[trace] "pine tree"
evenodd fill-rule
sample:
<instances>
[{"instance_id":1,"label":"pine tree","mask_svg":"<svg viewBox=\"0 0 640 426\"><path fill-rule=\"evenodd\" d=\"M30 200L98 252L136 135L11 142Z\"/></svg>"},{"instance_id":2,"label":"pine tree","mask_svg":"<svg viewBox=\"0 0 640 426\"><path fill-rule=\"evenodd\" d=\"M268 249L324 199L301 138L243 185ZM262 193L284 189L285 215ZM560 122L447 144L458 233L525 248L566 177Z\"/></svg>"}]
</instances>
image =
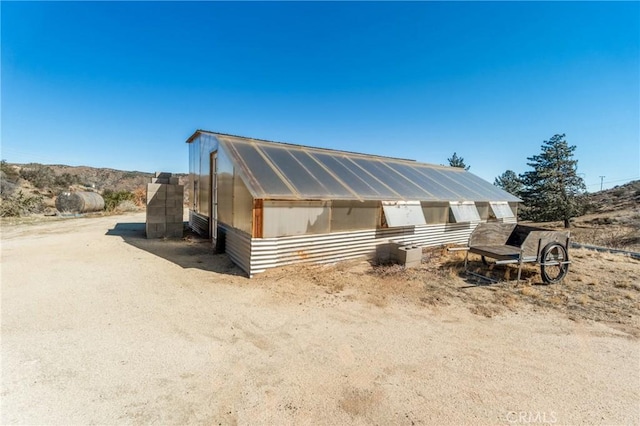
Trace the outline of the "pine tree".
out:
<instances>
[{"instance_id":1,"label":"pine tree","mask_svg":"<svg viewBox=\"0 0 640 426\"><path fill-rule=\"evenodd\" d=\"M458 157L456 152L455 151L452 157L447 159L451 167L455 167L462 168L466 170L470 170L470 166L466 166L464 162L464 158L462 157Z\"/></svg>"},{"instance_id":2,"label":"pine tree","mask_svg":"<svg viewBox=\"0 0 640 426\"><path fill-rule=\"evenodd\" d=\"M565 134L557 134L541 145L541 153L527 158L528 164L533 170L525 172L521 177L524 185L524 189L521 194L525 207L522 212L524 218L536 221L564 221L565 228L569 228L571 218L582 213L584 207L580 196L586 189L583 179L577 173L577 161L573 157L576 146L569 146L565 139Z\"/></svg>"},{"instance_id":3,"label":"pine tree","mask_svg":"<svg viewBox=\"0 0 640 426\"><path fill-rule=\"evenodd\" d=\"M515 172L511 170L507 170L501 175L496 178L494 182L494 185L499 187L512 194L516 196L520 196L524 187L521 179Z\"/></svg>"}]
</instances>

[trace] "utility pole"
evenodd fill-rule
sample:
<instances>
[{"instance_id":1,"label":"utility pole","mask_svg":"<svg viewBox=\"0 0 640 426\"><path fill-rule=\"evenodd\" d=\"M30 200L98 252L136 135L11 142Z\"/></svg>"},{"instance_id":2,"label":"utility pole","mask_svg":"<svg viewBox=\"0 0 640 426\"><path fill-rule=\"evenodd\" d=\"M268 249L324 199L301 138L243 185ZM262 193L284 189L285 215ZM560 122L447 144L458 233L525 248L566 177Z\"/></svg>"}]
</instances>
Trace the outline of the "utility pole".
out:
<instances>
[{"instance_id":1,"label":"utility pole","mask_svg":"<svg viewBox=\"0 0 640 426\"><path fill-rule=\"evenodd\" d=\"M601 187L600 191L604 190L603 189L603 179L607 176L599 176L601 180Z\"/></svg>"}]
</instances>

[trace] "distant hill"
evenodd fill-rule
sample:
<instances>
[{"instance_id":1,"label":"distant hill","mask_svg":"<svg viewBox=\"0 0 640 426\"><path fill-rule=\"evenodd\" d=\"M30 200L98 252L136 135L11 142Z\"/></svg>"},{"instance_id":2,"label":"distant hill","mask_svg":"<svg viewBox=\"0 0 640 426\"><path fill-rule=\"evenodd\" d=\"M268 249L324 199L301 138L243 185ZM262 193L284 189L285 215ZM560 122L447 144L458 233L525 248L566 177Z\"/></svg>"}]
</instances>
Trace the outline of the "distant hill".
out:
<instances>
[{"instance_id":1,"label":"distant hill","mask_svg":"<svg viewBox=\"0 0 640 426\"><path fill-rule=\"evenodd\" d=\"M640 181L633 181L626 184L588 195L589 209L588 213L573 220L572 239L576 242L640 252Z\"/></svg>"},{"instance_id":2,"label":"distant hill","mask_svg":"<svg viewBox=\"0 0 640 426\"><path fill-rule=\"evenodd\" d=\"M589 201L591 205L591 211L594 213L612 212L629 209L640 206L640 180L636 180L623 185L617 186L613 188L593 193L589 195Z\"/></svg>"},{"instance_id":3,"label":"distant hill","mask_svg":"<svg viewBox=\"0 0 640 426\"><path fill-rule=\"evenodd\" d=\"M27 215L33 213L42 213L49 214L55 211L55 197L63 191L74 190L94 191L104 195L107 190L115 192L125 191L137 194L136 205L140 208L144 207L144 199L146 191L146 186L155 173L136 171L125 171L108 168L99 168L84 166L50 165L37 163L21 164L13 164L2 161L0 193L0 216L6 216ZM189 175L173 173L179 179L179 183L185 185Z\"/></svg>"},{"instance_id":4,"label":"distant hill","mask_svg":"<svg viewBox=\"0 0 640 426\"><path fill-rule=\"evenodd\" d=\"M65 183L71 183L71 185L78 185L92 188L99 192L106 190L120 191L124 190L129 191L133 191L146 185L154 175L154 173L138 171L125 171L108 168L99 168L84 166L53 165L32 163L28 164L7 164L12 167L20 174L23 170L38 169L45 175L47 170L51 172L51 176L44 179L49 181L40 189L47 190L63 189ZM178 177L181 184L185 184L188 178L188 174L173 174Z\"/></svg>"}]
</instances>

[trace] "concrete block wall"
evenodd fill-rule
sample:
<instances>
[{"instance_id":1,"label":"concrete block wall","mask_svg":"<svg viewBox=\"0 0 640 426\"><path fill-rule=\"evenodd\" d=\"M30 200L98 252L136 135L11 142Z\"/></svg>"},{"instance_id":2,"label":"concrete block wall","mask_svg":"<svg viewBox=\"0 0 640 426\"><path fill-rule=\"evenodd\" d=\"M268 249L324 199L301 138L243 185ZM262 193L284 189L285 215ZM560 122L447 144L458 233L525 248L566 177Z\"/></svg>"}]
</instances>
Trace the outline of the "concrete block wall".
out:
<instances>
[{"instance_id":1,"label":"concrete block wall","mask_svg":"<svg viewBox=\"0 0 640 426\"><path fill-rule=\"evenodd\" d=\"M183 235L183 208L184 186L178 184L178 177L171 177L171 173L161 172L156 172L155 176L147 186L146 234L147 238L181 238Z\"/></svg>"}]
</instances>

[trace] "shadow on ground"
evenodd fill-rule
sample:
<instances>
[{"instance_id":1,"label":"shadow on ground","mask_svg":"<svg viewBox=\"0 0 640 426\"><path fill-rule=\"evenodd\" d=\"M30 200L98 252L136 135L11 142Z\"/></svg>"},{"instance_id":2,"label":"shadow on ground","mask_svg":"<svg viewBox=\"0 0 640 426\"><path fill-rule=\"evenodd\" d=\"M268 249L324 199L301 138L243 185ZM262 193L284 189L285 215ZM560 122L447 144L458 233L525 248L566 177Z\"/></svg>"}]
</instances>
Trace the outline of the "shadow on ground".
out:
<instances>
[{"instance_id":1,"label":"shadow on ground","mask_svg":"<svg viewBox=\"0 0 640 426\"><path fill-rule=\"evenodd\" d=\"M211 240L203 238L185 228L182 239L146 239L145 223L117 223L115 227L107 231L106 235L120 237L128 244L169 261L183 268L194 268L229 275L247 276L244 272L233 263L226 254L214 254Z\"/></svg>"}]
</instances>

